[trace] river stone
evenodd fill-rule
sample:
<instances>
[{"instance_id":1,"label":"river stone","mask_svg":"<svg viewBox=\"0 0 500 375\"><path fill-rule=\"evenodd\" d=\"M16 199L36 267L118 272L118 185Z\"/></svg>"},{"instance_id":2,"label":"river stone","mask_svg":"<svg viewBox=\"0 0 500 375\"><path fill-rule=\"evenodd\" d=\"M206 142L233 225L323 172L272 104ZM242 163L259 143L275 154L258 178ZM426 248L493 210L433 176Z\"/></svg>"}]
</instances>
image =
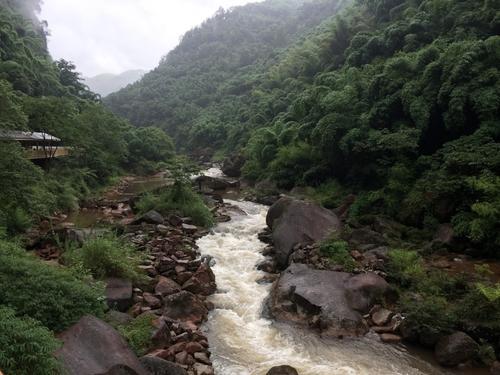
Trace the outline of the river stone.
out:
<instances>
[{"instance_id":1,"label":"river stone","mask_svg":"<svg viewBox=\"0 0 500 375\"><path fill-rule=\"evenodd\" d=\"M164 306L163 315L174 320L185 321L190 321L194 323L200 323L206 319L208 312L203 302L193 294L187 291L181 291L181 292L164 297Z\"/></svg>"},{"instance_id":2,"label":"river stone","mask_svg":"<svg viewBox=\"0 0 500 375\"><path fill-rule=\"evenodd\" d=\"M190 279L183 284L182 288L194 294L199 294L207 296L215 293L217 288L214 274L210 267L206 264L202 263L197 270Z\"/></svg>"},{"instance_id":3,"label":"river stone","mask_svg":"<svg viewBox=\"0 0 500 375\"><path fill-rule=\"evenodd\" d=\"M156 211L152 210L151 210L133 221L133 222L130 224L135 225L143 223L159 225L160 224L164 224L164 219L162 215Z\"/></svg>"},{"instance_id":4,"label":"river stone","mask_svg":"<svg viewBox=\"0 0 500 375\"><path fill-rule=\"evenodd\" d=\"M278 320L292 322L308 326L312 325L319 329L323 336L330 337L359 336L369 331L363 316L375 302L376 298L383 295L389 291L389 285L380 276L373 274L354 275L342 272L315 270L303 264L292 264L280 277L273 287L269 303L271 314Z\"/></svg>"},{"instance_id":5,"label":"river stone","mask_svg":"<svg viewBox=\"0 0 500 375\"><path fill-rule=\"evenodd\" d=\"M133 304L133 290L132 281L118 278L111 278L106 280L106 284L105 293L106 301L109 307L117 310L121 312L127 311Z\"/></svg>"},{"instance_id":6,"label":"river stone","mask_svg":"<svg viewBox=\"0 0 500 375\"><path fill-rule=\"evenodd\" d=\"M158 282L155 288L155 294L161 295L162 296L166 296L177 293L177 292L181 291L181 286L173 280L163 276L159 276Z\"/></svg>"},{"instance_id":7,"label":"river stone","mask_svg":"<svg viewBox=\"0 0 500 375\"><path fill-rule=\"evenodd\" d=\"M437 360L442 366L453 367L466 362L474 358L478 352L479 346L470 336L462 332L457 332L451 335L443 337L439 340L435 348L435 355Z\"/></svg>"},{"instance_id":8,"label":"river stone","mask_svg":"<svg viewBox=\"0 0 500 375\"><path fill-rule=\"evenodd\" d=\"M145 356L140 359L141 364L149 371L150 375L187 375L186 370L180 366L176 364L157 357L149 356Z\"/></svg>"},{"instance_id":9,"label":"river stone","mask_svg":"<svg viewBox=\"0 0 500 375\"><path fill-rule=\"evenodd\" d=\"M272 368L268 371L266 375L299 375L297 371L297 370L292 367L287 365L282 365L284 366L277 366Z\"/></svg>"},{"instance_id":10,"label":"river stone","mask_svg":"<svg viewBox=\"0 0 500 375\"><path fill-rule=\"evenodd\" d=\"M200 363L196 363L193 367L196 375L214 375L214 371L212 367L205 364Z\"/></svg>"},{"instance_id":11,"label":"river stone","mask_svg":"<svg viewBox=\"0 0 500 375\"><path fill-rule=\"evenodd\" d=\"M217 191L218 190L224 190L230 187L231 185L229 182L221 178L212 177L208 176L199 176L194 181L200 190L205 190L206 188Z\"/></svg>"},{"instance_id":12,"label":"river stone","mask_svg":"<svg viewBox=\"0 0 500 375\"><path fill-rule=\"evenodd\" d=\"M382 326L388 323L392 317L393 316L393 312L389 310L382 308L373 313L371 318L374 324L378 326Z\"/></svg>"},{"instance_id":13,"label":"river stone","mask_svg":"<svg viewBox=\"0 0 500 375\"><path fill-rule=\"evenodd\" d=\"M341 223L337 216L332 212L315 204L291 198L285 197L276 202L270 209L266 218L266 222L272 230L272 237L276 253L276 259L279 267L284 268L288 265L288 259L295 245L316 243L325 239L334 232L340 231L341 227Z\"/></svg>"},{"instance_id":14,"label":"river stone","mask_svg":"<svg viewBox=\"0 0 500 375\"><path fill-rule=\"evenodd\" d=\"M94 375L98 374L109 375L147 375L148 373L141 364L138 359L118 332L108 324L92 316L85 316L76 324L58 336L64 345L54 354L61 363L65 374L72 375Z\"/></svg>"}]
</instances>

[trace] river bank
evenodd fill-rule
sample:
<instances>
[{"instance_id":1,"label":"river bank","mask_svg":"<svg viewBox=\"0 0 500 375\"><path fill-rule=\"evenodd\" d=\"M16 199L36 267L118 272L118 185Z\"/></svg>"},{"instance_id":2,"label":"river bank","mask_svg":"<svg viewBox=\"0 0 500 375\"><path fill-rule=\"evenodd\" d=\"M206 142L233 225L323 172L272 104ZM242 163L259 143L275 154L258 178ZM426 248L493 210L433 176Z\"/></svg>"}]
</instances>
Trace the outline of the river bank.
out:
<instances>
[{"instance_id":1,"label":"river bank","mask_svg":"<svg viewBox=\"0 0 500 375\"><path fill-rule=\"evenodd\" d=\"M167 361L172 368L195 375L222 374L264 375L271 367L285 364L293 366L303 375L328 374L486 374L487 370L462 368L455 371L439 367L428 351L416 350L403 344L387 345L381 342L376 325L365 337L336 339L317 334L316 323L303 325L282 321L268 314L272 308L267 301L279 282L271 283L280 277L275 249L262 241L272 237L266 222L269 207L240 199L239 183L225 178L218 168L208 170L198 188L205 193L205 201L209 204L218 224L210 231L195 227L190 219L173 215L165 216L153 212L139 217L133 214L134 194L121 197L121 191L130 192L132 179L127 179L108 195L80 213L85 217L93 217L92 228L75 228L70 225L64 229L70 234L91 235L102 225L114 223L124 238L148 256L141 267L151 281L145 286L128 283L108 284L108 303L112 306L121 306L122 314L114 316L126 321L152 315L155 328L153 334L155 345L147 349L143 361ZM289 259L316 269L336 271L320 255L316 246L293 246ZM375 256L369 264L373 271L384 276L375 266L379 257ZM311 285L309 289L313 294L317 289L317 285ZM301 319L309 320L305 311Z\"/></svg>"}]
</instances>

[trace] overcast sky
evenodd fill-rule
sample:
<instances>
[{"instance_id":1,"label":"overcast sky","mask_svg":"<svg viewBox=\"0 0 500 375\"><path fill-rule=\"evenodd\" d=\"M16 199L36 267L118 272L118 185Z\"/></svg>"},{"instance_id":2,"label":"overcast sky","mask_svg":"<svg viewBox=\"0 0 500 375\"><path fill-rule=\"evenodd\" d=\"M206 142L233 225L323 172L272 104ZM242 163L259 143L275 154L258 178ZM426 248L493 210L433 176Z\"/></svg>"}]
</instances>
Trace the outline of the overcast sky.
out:
<instances>
[{"instance_id":1,"label":"overcast sky","mask_svg":"<svg viewBox=\"0 0 500 375\"><path fill-rule=\"evenodd\" d=\"M54 59L64 58L75 63L84 76L89 77L103 73L119 73L132 69L150 70L157 65L161 57L177 45L182 34L211 16L221 7L227 8L252 2L257 0L45 0L40 18L48 21L50 30L49 47Z\"/></svg>"}]
</instances>

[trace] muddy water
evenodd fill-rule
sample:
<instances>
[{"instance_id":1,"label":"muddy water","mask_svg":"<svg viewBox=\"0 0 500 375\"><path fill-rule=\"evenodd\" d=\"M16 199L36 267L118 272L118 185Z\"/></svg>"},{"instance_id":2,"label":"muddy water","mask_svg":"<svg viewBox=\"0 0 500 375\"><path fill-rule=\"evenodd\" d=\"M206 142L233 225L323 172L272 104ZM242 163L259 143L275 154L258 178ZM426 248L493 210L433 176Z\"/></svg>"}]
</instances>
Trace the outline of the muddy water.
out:
<instances>
[{"instance_id":1,"label":"muddy water","mask_svg":"<svg viewBox=\"0 0 500 375\"><path fill-rule=\"evenodd\" d=\"M202 253L213 256L217 263L213 269L216 276L219 290L212 300L216 306L206 326L217 375L264 375L273 366L287 364L296 368L301 375L369 375L402 374L406 375L433 374L444 374L443 370L437 368L413 356L403 349L382 344L373 339L323 341L315 334L285 325L279 325L262 316L264 301L270 290L270 285L260 285L256 283L264 274L254 266L265 258L259 252L266 246L258 240L257 235L265 226L266 207L254 203L231 201L240 208L248 215L235 214L231 222L218 225L212 234L199 240L198 244Z\"/></svg>"}]
</instances>

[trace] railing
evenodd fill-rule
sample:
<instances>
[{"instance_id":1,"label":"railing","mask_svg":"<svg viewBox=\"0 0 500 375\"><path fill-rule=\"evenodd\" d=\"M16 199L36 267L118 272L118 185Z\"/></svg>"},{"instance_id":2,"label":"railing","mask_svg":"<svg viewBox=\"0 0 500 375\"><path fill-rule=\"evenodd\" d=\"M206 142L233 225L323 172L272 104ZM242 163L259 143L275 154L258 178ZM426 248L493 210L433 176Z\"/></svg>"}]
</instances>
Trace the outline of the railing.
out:
<instances>
[{"instance_id":1,"label":"railing","mask_svg":"<svg viewBox=\"0 0 500 375\"><path fill-rule=\"evenodd\" d=\"M31 160L46 159L64 157L69 156L71 149L70 147L42 147L44 148L30 149L25 149L26 157Z\"/></svg>"}]
</instances>

